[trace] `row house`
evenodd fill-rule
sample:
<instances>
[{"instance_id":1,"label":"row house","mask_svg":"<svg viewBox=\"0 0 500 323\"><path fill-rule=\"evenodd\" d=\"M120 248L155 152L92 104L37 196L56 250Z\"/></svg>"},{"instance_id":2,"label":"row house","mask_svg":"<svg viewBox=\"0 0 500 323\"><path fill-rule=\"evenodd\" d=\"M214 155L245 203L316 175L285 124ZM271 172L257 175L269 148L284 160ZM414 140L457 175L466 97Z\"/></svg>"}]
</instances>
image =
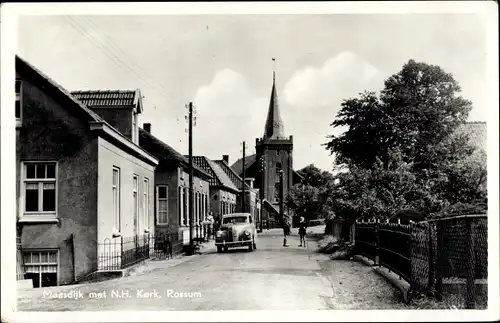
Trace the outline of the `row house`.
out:
<instances>
[{"instance_id":1,"label":"row house","mask_svg":"<svg viewBox=\"0 0 500 323\"><path fill-rule=\"evenodd\" d=\"M188 245L190 232L189 203L189 163L187 158L159 139L152 135L151 130L151 124L147 123L143 125L143 129L139 129L139 143L141 147L159 159L159 164L155 171L156 200L155 207L155 234L159 236L167 234L173 238L172 245ZM204 221L210 209L209 186L209 182L212 178L209 174L193 163L193 174L194 210L193 215L195 228L193 238L201 237L203 232L200 227L200 223ZM181 248L175 248L174 253ZM176 244L176 240L181 242Z\"/></svg>"},{"instance_id":2,"label":"row house","mask_svg":"<svg viewBox=\"0 0 500 323\"><path fill-rule=\"evenodd\" d=\"M221 167L215 162L203 156L193 156L193 162L199 167L212 176L209 182L210 205L210 209L216 218L217 218L225 214L228 214L236 212L237 198L240 192Z\"/></svg>"},{"instance_id":3,"label":"row house","mask_svg":"<svg viewBox=\"0 0 500 323\"><path fill-rule=\"evenodd\" d=\"M256 221L260 223L261 209L259 190L253 187L254 178L245 178L245 183L243 184L243 180L229 165L229 156L224 154L222 160L214 160L219 166L226 174L237 188L243 191L243 185L245 186L245 210L243 210L242 195L241 193L238 197L237 200L236 212L247 212L251 213Z\"/></svg>"},{"instance_id":4,"label":"row house","mask_svg":"<svg viewBox=\"0 0 500 323\"><path fill-rule=\"evenodd\" d=\"M99 256L102 251L100 242L106 241L117 246L117 267L123 267L123 248L134 248L138 241L137 237L150 231L154 222L153 209L154 170L160 161L138 146L137 116L143 111L140 90L125 93L109 92L102 95L111 101L116 99L129 102L120 108L123 115L115 119L106 117L107 110L92 109L26 61L16 55L16 103L15 107L16 125L16 164L17 232L20 243L19 263L25 279L32 280L34 287L54 286L74 283L97 271L102 270ZM123 244L124 238L136 242L127 246Z\"/></svg>"}]
</instances>

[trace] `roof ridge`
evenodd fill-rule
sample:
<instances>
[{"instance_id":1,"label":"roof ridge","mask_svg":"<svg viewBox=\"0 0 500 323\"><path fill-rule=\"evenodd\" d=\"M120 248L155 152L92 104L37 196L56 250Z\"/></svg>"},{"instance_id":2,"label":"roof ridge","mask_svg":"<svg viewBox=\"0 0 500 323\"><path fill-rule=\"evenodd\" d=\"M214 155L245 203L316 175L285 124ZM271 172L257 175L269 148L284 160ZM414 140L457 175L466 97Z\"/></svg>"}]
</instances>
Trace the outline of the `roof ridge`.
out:
<instances>
[{"instance_id":1,"label":"roof ridge","mask_svg":"<svg viewBox=\"0 0 500 323\"><path fill-rule=\"evenodd\" d=\"M46 74L30 63L16 54L16 58L21 62L33 70L49 83L51 84L65 95L93 118L97 122L103 122L107 124L107 122L96 113L90 109L84 104L77 99L66 89Z\"/></svg>"},{"instance_id":2,"label":"roof ridge","mask_svg":"<svg viewBox=\"0 0 500 323\"><path fill-rule=\"evenodd\" d=\"M177 159L180 163L184 162L184 163L188 164L188 161L186 157L175 149L173 147L149 132L140 127L139 128L139 132L150 137L159 144L163 146L167 149L169 149L174 153L178 154L181 158ZM194 169L207 175L211 178L211 174L209 174L200 167L197 167L197 165L194 165Z\"/></svg>"},{"instance_id":3,"label":"roof ridge","mask_svg":"<svg viewBox=\"0 0 500 323\"><path fill-rule=\"evenodd\" d=\"M219 164L223 164L225 167L227 169L239 180L243 183L243 178L236 173L224 160L215 160L215 162ZM244 183L245 187L252 188L246 183Z\"/></svg>"},{"instance_id":4,"label":"roof ridge","mask_svg":"<svg viewBox=\"0 0 500 323\"><path fill-rule=\"evenodd\" d=\"M73 93L110 93L114 92L123 93L135 93L139 90L137 89L93 89L89 90L75 90L70 92Z\"/></svg>"}]
</instances>

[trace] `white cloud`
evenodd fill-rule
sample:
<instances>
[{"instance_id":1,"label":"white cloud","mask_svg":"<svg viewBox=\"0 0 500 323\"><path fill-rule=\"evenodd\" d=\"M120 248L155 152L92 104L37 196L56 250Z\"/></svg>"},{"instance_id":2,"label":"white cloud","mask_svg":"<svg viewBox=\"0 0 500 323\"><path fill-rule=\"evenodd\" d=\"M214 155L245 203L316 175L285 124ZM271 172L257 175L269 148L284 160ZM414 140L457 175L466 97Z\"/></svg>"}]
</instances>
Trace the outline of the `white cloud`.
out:
<instances>
[{"instance_id":1,"label":"white cloud","mask_svg":"<svg viewBox=\"0 0 500 323\"><path fill-rule=\"evenodd\" d=\"M326 141L326 136L334 130L328 125L333 121L341 99L355 95L365 90L379 90L382 78L378 70L373 66L351 52L343 52L325 62L321 68L307 67L297 71L285 85L282 92L278 83L278 94L280 101L281 112L285 125L286 135L294 134L294 168L298 169L312 163L321 168L328 170L332 169L333 158L322 146ZM194 155L205 155L211 158L220 159L222 154L230 154L230 164L242 155L240 144L244 139L247 143L247 155L254 153L255 137L262 137L270 98L255 95L243 75L229 69L224 69L217 72L210 83L202 87L197 91L194 101L198 114L194 140Z\"/></svg>"},{"instance_id":2,"label":"white cloud","mask_svg":"<svg viewBox=\"0 0 500 323\"><path fill-rule=\"evenodd\" d=\"M350 52L343 52L329 59L320 67L307 66L295 72L285 85L283 93L284 103L290 107L285 125L290 133L294 135L294 162L297 169L313 163L320 168L331 171L334 158L322 145L327 141L327 134L339 134L342 129L333 129L330 125L333 121L343 99L355 96L366 90L379 91L382 87L382 76L378 69L355 54Z\"/></svg>"},{"instance_id":3,"label":"white cloud","mask_svg":"<svg viewBox=\"0 0 500 323\"><path fill-rule=\"evenodd\" d=\"M194 144L194 155L205 155L210 158L220 159L222 154L230 154L230 164L242 155L240 143L245 140L247 148L247 155L253 153L256 138L262 135L259 130L264 130L264 125L268 103L266 98L260 98L253 94L244 77L238 73L229 69L225 69L217 72L210 84L203 86L197 91L194 101L197 111L197 125L195 129ZM220 155L213 155L219 151Z\"/></svg>"},{"instance_id":4,"label":"white cloud","mask_svg":"<svg viewBox=\"0 0 500 323\"><path fill-rule=\"evenodd\" d=\"M343 98L355 95L366 90L379 90L382 78L378 69L355 54L347 51L345 51L327 60L320 68L308 66L294 73L289 81L286 83L284 91L284 98L290 105L302 108L322 108L339 102Z\"/></svg>"}]
</instances>

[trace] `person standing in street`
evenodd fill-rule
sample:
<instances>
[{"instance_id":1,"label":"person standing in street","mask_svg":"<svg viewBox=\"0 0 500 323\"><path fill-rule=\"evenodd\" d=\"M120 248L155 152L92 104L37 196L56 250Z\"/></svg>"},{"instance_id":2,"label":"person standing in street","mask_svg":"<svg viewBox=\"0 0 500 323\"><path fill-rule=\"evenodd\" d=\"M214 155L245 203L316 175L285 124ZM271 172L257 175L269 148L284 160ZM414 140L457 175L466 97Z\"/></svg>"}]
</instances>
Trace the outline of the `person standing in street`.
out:
<instances>
[{"instance_id":1,"label":"person standing in street","mask_svg":"<svg viewBox=\"0 0 500 323\"><path fill-rule=\"evenodd\" d=\"M285 214L283 221L283 228L284 236L283 247L287 247L289 246L287 243L287 238L290 234L290 229L291 225L287 214Z\"/></svg>"},{"instance_id":2,"label":"person standing in street","mask_svg":"<svg viewBox=\"0 0 500 323\"><path fill-rule=\"evenodd\" d=\"M207 232L208 230L207 235L208 239L210 240L212 237L214 229L214 220L212 212L209 212L207 218L206 217Z\"/></svg>"},{"instance_id":3,"label":"person standing in street","mask_svg":"<svg viewBox=\"0 0 500 323\"><path fill-rule=\"evenodd\" d=\"M306 228L307 226L304 217L300 217L299 229L298 231L300 238L300 242L299 247L303 247L302 246L306 247L306 242L305 238L306 234Z\"/></svg>"}]
</instances>

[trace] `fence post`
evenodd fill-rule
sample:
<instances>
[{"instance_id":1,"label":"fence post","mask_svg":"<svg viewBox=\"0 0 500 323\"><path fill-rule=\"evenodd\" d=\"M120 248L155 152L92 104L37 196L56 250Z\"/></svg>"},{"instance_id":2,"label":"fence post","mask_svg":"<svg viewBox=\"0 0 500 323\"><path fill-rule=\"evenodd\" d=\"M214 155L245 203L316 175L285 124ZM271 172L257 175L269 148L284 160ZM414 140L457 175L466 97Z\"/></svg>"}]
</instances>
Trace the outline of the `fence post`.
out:
<instances>
[{"instance_id":1,"label":"fence post","mask_svg":"<svg viewBox=\"0 0 500 323\"><path fill-rule=\"evenodd\" d=\"M356 236L355 235L355 231L356 223L352 224L351 225L351 244L355 245L353 244L355 244L355 240Z\"/></svg>"},{"instance_id":2,"label":"fence post","mask_svg":"<svg viewBox=\"0 0 500 323\"><path fill-rule=\"evenodd\" d=\"M442 220L438 220L436 224L437 230L437 244L436 275L436 298L438 301L442 301L443 277L444 266L446 259L443 251L444 245L444 224Z\"/></svg>"},{"instance_id":3,"label":"fence post","mask_svg":"<svg viewBox=\"0 0 500 323\"><path fill-rule=\"evenodd\" d=\"M434 293L434 283L433 285L435 272L434 259L433 241L432 236L432 225L429 224L428 227L428 280L428 285L427 290L432 296Z\"/></svg>"},{"instance_id":4,"label":"fence post","mask_svg":"<svg viewBox=\"0 0 500 323\"><path fill-rule=\"evenodd\" d=\"M378 219L377 219L374 226L375 230L375 250L374 265L376 265L380 266L380 248L379 250L380 238L379 223Z\"/></svg>"},{"instance_id":5,"label":"fence post","mask_svg":"<svg viewBox=\"0 0 500 323\"><path fill-rule=\"evenodd\" d=\"M467 230L467 237L466 235L467 243L467 250L466 254L467 264L466 294L466 309L475 309L475 299L476 295L475 290L475 262L474 241L474 237L472 223L472 218L468 217L466 220Z\"/></svg>"}]
</instances>

